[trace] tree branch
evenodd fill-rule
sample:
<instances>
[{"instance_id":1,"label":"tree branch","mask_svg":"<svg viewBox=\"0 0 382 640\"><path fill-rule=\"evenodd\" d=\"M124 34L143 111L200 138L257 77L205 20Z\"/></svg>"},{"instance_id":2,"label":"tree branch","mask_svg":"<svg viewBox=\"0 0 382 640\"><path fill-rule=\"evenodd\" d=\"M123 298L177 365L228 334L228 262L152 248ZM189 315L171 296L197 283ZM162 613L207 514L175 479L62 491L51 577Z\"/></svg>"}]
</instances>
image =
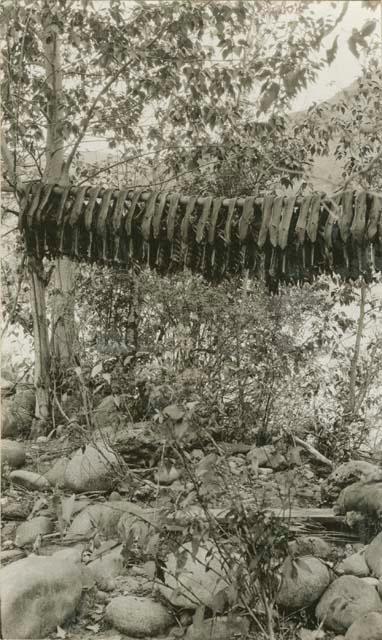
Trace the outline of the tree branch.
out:
<instances>
[{"instance_id":1,"label":"tree branch","mask_svg":"<svg viewBox=\"0 0 382 640\"><path fill-rule=\"evenodd\" d=\"M17 193L24 190L21 182L18 179L16 171L13 160L12 154L5 140L4 135L2 135L1 140L1 154L8 176L7 180L12 189L13 193Z\"/></svg>"},{"instance_id":2,"label":"tree branch","mask_svg":"<svg viewBox=\"0 0 382 640\"><path fill-rule=\"evenodd\" d=\"M307 451L319 462L333 468L333 463L310 444L301 439L297 436L293 434L293 438L296 444L300 445L302 447Z\"/></svg>"},{"instance_id":3,"label":"tree branch","mask_svg":"<svg viewBox=\"0 0 382 640\"><path fill-rule=\"evenodd\" d=\"M7 330L9 325L14 319L22 284L24 277L24 271L25 261L26 257L24 252L22 259L19 270L19 274L16 293L12 309L3 328L1 336L3 338Z\"/></svg>"},{"instance_id":4,"label":"tree branch","mask_svg":"<svg viewBox=\"0 0 382 640\"><path fill-rule=\"evenodd\" d=\"M94 98L87 115L84 120L82 128L65 163L65 171L68 173L72 162L79 147L82 141L85 136L90 122L96 107L99 101L102 97L121 75L125 71L127 70L132 63L131 58L126 63L121 66L111 77L109 80ZM146 46L146 50L150 49L155 43L164 33L167 29L169 25L165 25Z\"/></svg>"},{"instance_id":5,"label":"tree branch","mask_svg":"<svg viewBox=\"0 0 382 640\"><path fill-rule=\"evenodd\" d=\"M94 113L96 107L99 101L102 97L115 82L122 73L124 71L128 68L132 61L130 60L122 66L110 79L99 92L93 100L83 124L80 132L76 141L73 146L71 151L65 163L65 171L68 173L70 167L76 153L83 139L86 134L89 124Z\"/></svg>"}]
</instances>

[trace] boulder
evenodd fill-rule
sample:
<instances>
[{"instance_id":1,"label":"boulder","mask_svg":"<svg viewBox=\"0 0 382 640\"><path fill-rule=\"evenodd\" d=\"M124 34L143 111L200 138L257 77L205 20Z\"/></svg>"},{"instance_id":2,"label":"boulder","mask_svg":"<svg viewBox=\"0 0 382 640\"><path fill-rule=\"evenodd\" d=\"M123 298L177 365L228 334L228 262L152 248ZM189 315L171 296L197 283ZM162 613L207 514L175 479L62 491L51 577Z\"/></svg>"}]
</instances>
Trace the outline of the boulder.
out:
<instances>
[{"instance_id":1,"label":"boulder","mask_svg":"<svg viewBox=\"0 0 382 640\"><path fill-rule=\"evenodd\" d=\"M8 496L1 499L1 515L2 521L7 520L25 520L30 513L32 506L31 501L28 499L20 500L14 497Z\"/></svg>"},{"instance_id":2,"label":"boulder","mask_svg":"<svg viewBox=\"0 0 382 640\"><path fill-rule=\"evenodd\" d=\"M134 596L122 596L112 599L106 609L106 620L122 633L137 638L144 638L151 637L164 632L174 624L174 618L164 605L150 598Z\"/></svg>"},{"instance_id":3,"label":"boulder","mask_svg":"<svg viewBox=\"0 0 382 640\"><path fill-rule=\"evenodd\" d=\"M53 523L47 516L38 516L19 525L16 531L15 543L18 547L22 547L30 545L33 545L38 535L42 536L51 533L53 530Z\"/></svg>"},{"instance_id":4,"label":"boulder","mask_svg":"<svg viewBox=\"0 0 382 640\"><path fill-rule=\"evenodd\" d=\"M233 637L238 640L242 637L247 637L249 629L249 621L245 618L236 617L230 618L225 616L223 617L217 617L202 621L199 625L191 624L188 628L185 636L185 640L232 640Z\"/></svg>"},{"instance_id":5,"label":"boulder","mask_svg":"<svg viewBox=\"0 0 382 640\"><path fill-rule=\"evenodd\" d=\"M339 496L336 507L336 512L340 514L345 514L348 512L355 512L378 517L382 515L382 481L376 481L362 482L362 481L350 485L342 490Z\"/></svg>"},{"instance_id":6,"label":"boulder","mask_svg":"<svg viewBox=\"0 0 382 640\"><path fill-rule=\"evenodd\" d=\"M102 548L99 550L100 556L88 564L87 567L94 578L98 588L104 591L111 591L114 587L114 578L125 573L124 562L123 558L121 554L122 549L122 545L119 545L111 550L102 553Z\"/></svg>"},{"instance_id":7,"label":"boulder","mask_svg":"<svg viewBox=\"0 0 382 640\"><path fill-rule=\"evenodd\" d=\"M247 473L247 467L245 458L241 456L231 456L227 458L227 462L229 469L230 473L234 475L239 476L245 477Z\"/></svg>"},{"instance_id":8,"label":"boulder","mask_svg":"<svg viewBox=\"0 0 382 640\"><path fill-rule=\"evenodd\" d=\"M367 481L371 479L382 479L382 471L380 467L369 462L358 460L351 460L340 465L332 472L321 486L321 493L324 501L332 503L337 499L342 489L358 481Z\"/></svg>"},{"instance_id":9,"label":"boulder","mask_svg":"<svg viewBox=\"0 0 382 640\"><path fill-rule=\"evenodd\" d=\"M133 423L130 422L122 425L99 427L96 432L97 438L107 443L112 443L114 448L122 455L127 464L134 466L141 465L144 460L150 461L157 453L159 447L163 445L163 437L154 424L148 421Z\"/></svg>"},{"instance_id":10,"label":"boulder","mask_svg":"<svg viewBox=\"0 0 382 640\"><path fill-rule=\"evenodd\" d=\"M51 554L55 560L58 558L63 560L67 560L71 562L77 563L81 563L83 549L82 545L78 547L63 547L59 549L54 550L52 554ZM87 568L87 566L83 564L83 568ZM45 552L45 546L44 549L44 555L46 555Z\"/></svg>"},{"instance_id":11,"label":"boulder","mask_svg":"<svg viewBox=\"0 0 382 640\"><path fill-rule=\"evenodd\" d=\"M318 620L323 622L324 627L333 631L340 633L344 632L359 618L363 615L372 611L378 612L382 612L382 602L375 587L365 584L362 579L347 574L336 579L323 594L316 608L316 616Z\"/></svg>"},{"instance_id":12,"label":"boulder","mask_svg":"<svg viewBox=\"0 0 382 640\"><path fill-rule=\"evenodd\" d=\"M264 467L275 469L285 468L287 465L285 456L278 452L274 445L266 445L261 447L253 446L247 455L247 459L251 464L253 468Z\"/></svg>"},{"instance_id":13,"label":"boulder","mask_svg":"<svg viewBox=\"0 0 382 640\"><path fill-rule=\"evenodd\" d=\"M22 558L26 556L26 552L20 549L6 549L1 551L0 552L0 566L4 566L9 563ZM4 544L4 539L3 542Z\"/></svg>"},{"instance_id":14,"label":"boulder","mask_svg":"<svg viewBox=\"0 0 382 640\"><path fill-rule=\"evenodd\" d=\"M330 583L331 576L328 567L318 559L312 556L308 556L303 558L286 558L282 567L281 575L282 579L280 589L277 595L276 601L278 605L288 610L297 610L311 605L318 601L318 600Z\"/></svg>"},{"instance_id":15,"label":"boulder","mask_svg":"<svg viewBox=\"0 0 382 640\"><path fill-rule=\"evenodd\" d=\"M11 469L15 469L21 467L25 464L26 457L25 448L23 444L12 440L6 439L1 439L0 444L0 452L1 466L7 464Z\"/></svg>"},{"instance_id":16,"label":"boulder","mask_svg":"<svg viewBox=\"0 0 382 640\"><path fill-rule=\"evenodd\" d=\"M370 612L355 620L347 631L345 636L345 640L382 640L382 613L374 612Z\"/></svg>"},{"instance_id":17,"label":"boulder","mask_svg":"<svg viewBox=\"0 0 382 640\"><path fill-rule=\"evenodd\" d=\"M114 453L106 446L102 443L97 443L94 445L87 445L83 452L81 448L77 450L67 465L64 477L65 488L78 493L89 491L102 490L107 490L111 488L115 481L115 469L119 467L118 459Z\"/></svg>"},{"instance_id":18,"label":"boulder","mask_svg":"<svg viewBox=\"0 0 382 640\"><path fill-rule=\"evenodd\" d=\"M65 475L69 460L68 458L65 457L58 459L55 463L44 475L47 480L52 487L56 486L60 488L64 487L65 483Z\"/></svg>"},{"instance_id":19,"label":"boulder","mask_svg":"<svg viewBox=\"0 0 382 640\"><path fill-rule=\"evenodd\" d=\"M172 553L168 555L163 568L165 579L164 583L157 583L159 590L172 605L191 609L195 609L201 604L212 607L217 593L227 586L222 560L217 550L212 543L207 542L200 545L194 557L191 543L184 544L177 554ZM177 560L178 556L182 560L179 564Z\"/></svg>"},{"instance_id":20,"label":"boulder","mask_svg":"<svg viewBox=\"0 0 382 640\"><path fill-rule=\"evenodd\" d=\"M24 388L20 388L13 395L3 398L1 405L1 417L2 435L5 437L13 438L22 433L29 433L31 428L35 409L35 394L32 389Z\"/></svg>"},{"instance_id":21,"label":"boulder","mask_svg":"<svg viewBox=\"0 0 382 640\"><path fill-rule=\"evenodd\" d=\"M96 586L96 582L95 578L88 568L89 567L82 562L82 557L84 549L84 545L72 548L63 548L55 551L50 555L54 560L58 560L76 564L80 568L82 588L87 590L92 589ZM45 553L45 546L43 550Z\"/></svg>"},{"instance_id":22,"label":"boulder","mask_svg":"<svg viewBox=\"0 0 382 640\"><path fill-rule=\"evenodd\" d=\"M351 555L346 558L337 565L336 570L337 572L342 574L353 575L360 578L365 577L369 575L370 571L365 559L365 552L359 552Z\"/></svg>"},{"instance_id":23,"label":"boulder","mask_svg":"<svg viewBox=\"0 0 382 640\"><path fill-rule=\"evenodd\" d=\"M25 470L15 470L17 471L12 471L9 475L10 480L16 484L20 485L30 490L42 490L47 489L50 487L49 483L45 477L37 473Z\"/></svg>"},{"instance_id":24,"label":"boulder","mask_svg":"<svg viewBox=\"0 0 382 640\"><path fill-rule=\"evenodd\" d=\"M69 540L82 539L92 533L96 527L100 534L108 538L118 538L118 524L121 517L124 513L141 513L144 511L139 505L126 501L113 501L103 503L95 504L85 507L73 520L66 534L65 539Z\"/></svg>"},{"instance_id":25,"label":"boulder","mask_svg":"<svg viewBox=\"0 0 382 640\"><path fill-rule=\"evenodd\" d=\"M161 510L153 508L143 508L136 505L134 507L122 515L119 521L117 529L119 537L122 542L131 542L131 535L139 544L139 541L146 537L150 530L155 533L162 521L162 514Z\"/></svg>"},{"instance_id":26,"label":"boulder","mask_svg":"<svg viewBox=\"0 0 382 640\"><path fill-rule=\"evenodd\" d=\"M366 563L369 568L372 575L378 578L382 578L382 532L380 532L371 542L367 547L365 553L365 557Z\"/></svg>"},{"instance_id":27,"label":"boulder","mask_svg":"<svg viewBox=\"0 0 382 640\"><path fill-rule=\"evenodd\" d=\"M378 590L378 588L379 582L377 578L371 576L365 577L361 578L361 580L366 584L368 584L372 586Z\"/></svg>"},{"instance_id":28,"label":"boulder","mask_svg":"<svg viewBox=\"0 0 382 640\"><path fill-rule=\"evenodd\" d=\"M80 564L60 559L33 556L15 562L5 567L0 570L1 618L2 639L7 640L26 640L43 638L56 630L57 626L74 616L81 599L82 583Z\"/></svg>"},{"instance_id":29,"label":"boulder","mask_svg":"<svg viewBox=\"0 0 382 640\"><path fill-rule=\"evenodd\" d=\"M15 387L15 382L12 381L2 376L0 376L0 388L1 396L2 398L7 396L8 394L12 394Z\"/></svg>"},{"instance_id":30,"label":"boulder","mask_svg":"<svg viewBox=\"0 0 382 640\"><path fill-rule=\"evenodd\" d=\"M117 428L126 425L128 421L124 407L128 399L128 396L122 395L118 396L110 395L101 400L101 401L93 412L93 417L94 423L97 429L102 429L105 427Z\"/></svg>"},{"instance_id":31,"label":"boulder","mask_svg":"<svg viewBox=\"0 0 382 640\"><path fill-rule=\"evenodd\" d=\"M299 537L288 545L291 555L296 556L313 556L319 558L326 559L330 557L332 553L332 546L320 537L316 536L303 536Z\"/></svg>"}]
</instances>

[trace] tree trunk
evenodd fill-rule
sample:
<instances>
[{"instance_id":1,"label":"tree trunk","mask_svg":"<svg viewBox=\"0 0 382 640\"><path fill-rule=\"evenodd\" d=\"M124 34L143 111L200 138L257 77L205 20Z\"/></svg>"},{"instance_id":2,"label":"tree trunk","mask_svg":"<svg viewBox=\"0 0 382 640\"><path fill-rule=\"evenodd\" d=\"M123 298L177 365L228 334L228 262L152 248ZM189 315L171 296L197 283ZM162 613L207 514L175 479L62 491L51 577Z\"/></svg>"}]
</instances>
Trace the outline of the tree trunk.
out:
<instances>
[{"instance_id":1,"label":"tree trunk","mask_svg":"<svg viewBox=\"0 0 382 640\"><path fill-rule=\"evenodd\" d=\"M45 298L45 276L42 261L35 258L28 258L28 269L31 293L31 301L33 320L33 331L34 337L35 359L34 379L36 392L36 406L35 413L37 418L44 420L48 419L50 411L50 360L48 331Z\"/></svg>"},{"instance_id":2,"label":"tree trunk","mask_svg":"<svg viewBox=\"0 0 382 640\"><path fill-rule=\"evenodd\" d=\"M48 107L49 128L47 132L46 155L46 165L43 179L48 183L54 183L63 186L69 184L68 170L64 161L64 141L62 133L62 109L60 105L62 98L62 74L60 52L60 41L56 31L52 26L49 8L44 23L44 47L47 81L51 91L51 97ZM74 313L74 282L75 276L74 265L67 257L56 258L53 280L51 351L57 366L63 368L71 365L73 361L75 340L76 335Z\"/></svg>"},{"instance_id":3,"label":"tree trunk","mask_svg":"<svg viewBox=\"0 0 382 640\"><path fill-rule=\"evenodd\" d=\"M74 265L68 257L56 258L55 265L53 287L52 321L51 340L51 352L57 364L62 367L70 365L73 361L77 335L74 316L74 278L75 280Z\"/></svg>"},{"instance_id":4,"label":"tree trunk","mask_svg":"<svg viewBox=\"0 0 382 640\"><path fill-rule=\"evenodd\" d=\"M45 59L46 82L48 90L47 118L48 122L45 153L45 166L43 181L47 183L56 183L62 186L68 184L68 173L64 163L64 142L62 132L62 74L60 54L60 42L53 16L51 3L47 2L42 12L42 41ZM29 259L28 268L30 283L34 333L35 361L36 417L46 420L49 416L50 410L51 365L45 296L47 283L42 260ZM55 266L55 292L53 296L52 325L53 331L52 338L55 361L67 366L72 361L74 338L74 307L72 298L73 282L73 265L66 259L57 259Z\"/></svg>"}]
</instances>

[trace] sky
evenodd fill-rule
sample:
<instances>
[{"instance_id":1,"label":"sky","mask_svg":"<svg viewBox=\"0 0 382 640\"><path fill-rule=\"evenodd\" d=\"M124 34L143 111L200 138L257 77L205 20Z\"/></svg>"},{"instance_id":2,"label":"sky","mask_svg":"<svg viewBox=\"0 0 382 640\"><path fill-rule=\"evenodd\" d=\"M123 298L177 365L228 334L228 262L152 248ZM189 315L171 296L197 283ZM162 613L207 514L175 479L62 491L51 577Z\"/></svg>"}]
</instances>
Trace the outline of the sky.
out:
<instances>
[{"instance_id":1,"label":"sky","mask_svg":"<svg viewBox=\"0 0 382 640\"><path fill-rule=\"evenodd\" d=\"M358 28L369 19L379 19L380 14L376 11L362 7L362 0L351 0L347 13L337 28L328 38L328 46L332 43L335 36L339 34L337 57L330 67L326 67L320 74L316 82L310 86L297 97L293 105L293 111L300 111L305 110L314 102L320 102L332 97L339 91L350 85L360 74L361 66L359 62L350 51L347 45L347 41L351 34L354 27ZM330 0L317 3L317 16L333 11ZM341 1L335 4L340 5Z\"/></svg>"}]
</instances>

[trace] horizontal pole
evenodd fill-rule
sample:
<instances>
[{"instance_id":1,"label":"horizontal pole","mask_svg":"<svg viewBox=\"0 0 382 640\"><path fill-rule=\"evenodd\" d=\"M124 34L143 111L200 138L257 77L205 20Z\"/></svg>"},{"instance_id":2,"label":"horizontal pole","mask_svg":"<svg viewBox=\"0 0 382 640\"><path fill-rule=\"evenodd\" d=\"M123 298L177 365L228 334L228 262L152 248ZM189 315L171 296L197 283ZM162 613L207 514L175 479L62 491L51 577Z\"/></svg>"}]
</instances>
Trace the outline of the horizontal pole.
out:
<instances>
[{"instance_id":1,"label":"horizontal pole","mask_svg":"<svg viewBox=\"0 0 382 640\"><path fill-rule=\"evenodd\" d=\"M333 198L337 198L342 195L342 191L329 195L321 191L317 191L306 194L308 195L320 194L324 202L330 202ZM262 205L265 196L277 197L276 194L267 193L263 193L255 199L255 204ZM148 190L142 192L139 199L142 201L147 201L153 192ZM3 193L14 193L14 190L8 185L3 185L1 189ZM185 195L181 195L179 202L181 204L187 204L191 196ZM246 197L237 197L235 203L239 206L243 206L246 200ZM56 185L53 189L54 193L59 194L63 192L63 186ZM306 196L300 196L296 198L295 204L296 206L300 205ZM197 204L203 204L204 198L212 194L207 194L204 196L199 196L197 199ZM230 202L233 198L224 198L222 202L222 206L228 206ZM122 187L113 191L112 196L116 198L118 195L124 188ZM128 190L128 195L136 193L137 189L124 187ZM69 193L75 194L79 187L74 185L71 188ZM106 190L106 188L101 188L97 197L102 197ZM176 190L168 192L168 197L177 192ZM291 197L285 194L283 198ZM349 189L349 191L356 191L356 189ZM88 185L89 190L93 185ZM32 181L36 183L41 181ZM250 198L254 196L246 196ZM378 193L377 195L382 195Z\"/></svg>"},{"instance_id":2,"label":"horizontal pole","mask_svg":"<svg viewBox=\"0 0 382 640\"><path fill-rule=\"evenodd\" d=\"M117 197L120 191L127 189L129 195L135 193L138 189L122 187L113 191L112 197ZM255 203L261 205L265 196L269 195L273 197L278 197L274 194L263 193L256 198ZM148 190L141 193L140 200L143 201L147 201L153 192ZM187 204L192 196L182 195L179 200L179 204ZM14 190L8 185L3 185L1 189L3 193L14 193ZM59 194L63 192L63 187L57 184L53 189L54 193ZM240 206L244 205L246 197L238 197L236 200L236 204ZM197 199L197 204L203 204L204 198L212 194L207 194L204 196L199 196ZM232 198L224 198L222 202L222 206L228 206ZM75 194L79 187L73 185L69 193ZM102 197L106 190L106 188L101 188L97 197ZM303 196L296 198L296 205L300 204L303 200ZM322 192L313 192L316 193L321 193L323 199L331 197ZM172 193L178 192L175 190L168 192L168 197L170 197ZM342 192L338 192L335 196L338 197ZM93 185L88 185L89 190ZM39 181L30 181L33 182L41 182ZM28 183L24 183L25 187ZM246 196L250 198L254 196ZM289 197L285 195L282 197Z\"/></svg>"}]
</instances>

